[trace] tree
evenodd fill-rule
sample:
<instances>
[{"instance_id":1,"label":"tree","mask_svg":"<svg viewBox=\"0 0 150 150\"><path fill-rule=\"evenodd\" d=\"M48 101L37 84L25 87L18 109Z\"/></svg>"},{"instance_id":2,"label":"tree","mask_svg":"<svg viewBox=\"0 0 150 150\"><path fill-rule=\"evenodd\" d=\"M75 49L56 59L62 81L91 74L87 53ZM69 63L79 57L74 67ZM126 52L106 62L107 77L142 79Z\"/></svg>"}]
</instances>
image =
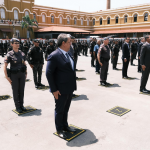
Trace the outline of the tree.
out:
<instances>
[{"instance_id":1,"label":"tree","mask_svg":"<svg viewBox=\"0 0 150 150\"><path fill-rule=\"evenodd\" d=\"M21 23L21 28L24 29L24 28L28 30L26 31L29 31L29 38L30 36L30 32L34 33L33 32L33 26L36 26L38 29L38 24L36 19L30 19L29 15L25 16L24 15L23 19Z\"/></svg>"}]
</instances>

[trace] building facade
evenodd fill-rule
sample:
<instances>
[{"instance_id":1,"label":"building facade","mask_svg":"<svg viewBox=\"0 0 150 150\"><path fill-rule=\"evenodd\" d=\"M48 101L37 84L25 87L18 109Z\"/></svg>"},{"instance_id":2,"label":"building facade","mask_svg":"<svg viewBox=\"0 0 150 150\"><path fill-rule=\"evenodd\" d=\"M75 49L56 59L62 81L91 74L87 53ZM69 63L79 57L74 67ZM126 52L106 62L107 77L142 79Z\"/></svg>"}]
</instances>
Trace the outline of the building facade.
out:
<instances>
[{"instance_id":1,"label":"building facade","mask_svg":"<svg viewBox=\"0 0 150 150\"><path fill-rule=\"evenodd\" d=\"M91 13L84 12L51 7L35 5L33 0L0 0L0 38L6 38L7 35L11 39L14 33L19 38L29 38L29 33L26 29L22 29L21 26L22 17L28 15L29 15L31 19L35 18L38 23L38 29L36 26L33 31L43 28L53 26L65 26L87 30L92 32L90 34L103 36L110 35L114 34L119 37L124 37L128 36L133 37L141 37L150 32L150 4L146 4L121 8L104 10ZM30 36L31 38L35 38L35 34L33 32Z\"/></svg>"}]
</instances>

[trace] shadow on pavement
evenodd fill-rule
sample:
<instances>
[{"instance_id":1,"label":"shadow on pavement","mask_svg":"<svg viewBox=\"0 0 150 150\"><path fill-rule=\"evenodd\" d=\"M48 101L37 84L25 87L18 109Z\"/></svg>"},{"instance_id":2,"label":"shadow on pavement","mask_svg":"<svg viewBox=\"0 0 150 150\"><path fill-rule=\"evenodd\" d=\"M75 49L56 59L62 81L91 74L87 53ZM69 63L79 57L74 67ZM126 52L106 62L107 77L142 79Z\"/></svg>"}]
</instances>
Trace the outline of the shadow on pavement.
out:
<instances>
[{"instance_id":1,"label":"shadow on pavement","mask_svg":"<svg viewBox=\"0 0 150 150\"><path fill-rule=\"evenodd\" d=\"M86 132L80 135L71 141L66 144L67 146L72 147L80 147L93 144L98 142L98 140L92 131L91 131L87 129L86 128Z\"/></svg>"},{"instance_id":2,"label":"shadow on pavement","mask_svg":"<svg viewBox=\"0 0 150 150\"><path fill-rule=\"evenodd\" d=\"M33 116L40 116L42 113L41 114L42 110L40 109L38 109L32 112L27 113L22 115L20 115L20 117L24 117Z\"/></svg>"},{"instance_id":3,"label":"shadow on pavement","mask_svg":"<svg viewBox=\"0 0 150 150\"><path fill-rule=\"evenodd\" d=\"M80 95L79 97L72 99L72 101L85 100L89 100L86 95Z\"/></svg>"},{"instance_id":4,"label":"shadow on pavement","mask_svg":"<svg viewBox=\"0 0 150 150\"><path fill-rule=\"evenodd\" d=\"M117 87L121 87L121 86L117 84L113 84L110 88Z\"/></svg>"}]
</instances>

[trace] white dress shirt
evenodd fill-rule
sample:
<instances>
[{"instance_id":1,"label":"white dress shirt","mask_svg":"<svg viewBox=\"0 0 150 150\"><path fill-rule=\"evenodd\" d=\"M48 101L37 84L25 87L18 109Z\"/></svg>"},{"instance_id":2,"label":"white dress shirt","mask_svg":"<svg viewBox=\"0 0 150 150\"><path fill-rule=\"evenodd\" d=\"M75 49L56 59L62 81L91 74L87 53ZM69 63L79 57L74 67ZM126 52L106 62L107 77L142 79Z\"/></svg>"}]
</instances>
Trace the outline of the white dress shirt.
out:
<instances>
[{"instance_id":1,"label":"white dress shirt","mask_svg":"<svg viewBox=\"0 0 150 150\"><path fill-rule=\"evenodd\" d=\"M74 62L72 58L70 57L69 53L59 48L59 49L64 55L67 59L68 59L66 55L67 54L68 54L71 64L73 71L74 69Z\"/></svg>"}]
</instances>

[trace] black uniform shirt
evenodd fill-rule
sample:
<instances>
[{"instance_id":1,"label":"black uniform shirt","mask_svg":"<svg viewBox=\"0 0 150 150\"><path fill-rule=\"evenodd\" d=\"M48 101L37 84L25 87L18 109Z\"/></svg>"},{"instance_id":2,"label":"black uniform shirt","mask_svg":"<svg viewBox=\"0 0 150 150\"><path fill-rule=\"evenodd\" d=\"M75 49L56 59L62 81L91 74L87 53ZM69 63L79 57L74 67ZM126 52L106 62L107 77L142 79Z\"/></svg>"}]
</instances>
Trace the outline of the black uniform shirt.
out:
<instances>
[{"instance_id":1,"label":"black uniform shirt","mask_svg":"<svg viewBox=\"0 0 150 150\"><path fill-rule=\"evenodd\" d=\"M78 48L76 43L72 43L74 51L74 54L77 54L78 52Z\"/></svg>"},{"instance_id":2,"label":"black uniform shirt","mask_svg":"<svg viewBox=\"0 0 150 150\"><path fill-rule=\"evenodd\" d=\"M10 63L10 69L20 69L24 63L25 60L26 62L26 57L24 53L20 50L16 53L16 52L13 51L15 50L12 50L8 52L4 60L5 63Z\"/></svg>"},{"instance_id":3,"label":"black uniform shirt","mask_svg":"<svg viewBox=\"0 0 150 150\"><path fill-rule=\"evenodd\" d=\"M119 45L118 44L114 44L112 51L113 52L113 56L118 56L119 52Z\"/></svg>"},{"instance_id":4,"label":"black uniform shirt","mask_svg":"<svg viewBox=\"0 0 150 150\"><path fill-rule=\"evenodd\" d=\"M32 65L40 63L38 64L44 64L43 52L41 48L40 47L36 47L34 46L30 48L28 54L28 58L27 56L29 64L33 64Z\"/></svg>"},{"instance_id":5,"label":"black uniform shirt","mask_svg":"<svg viewBox=\"0 0 150 150\"><path fill-rule=\"evenodd\" d=\"M48 45L45 52L45 59L47 59L48 55L50 55L55 49L53 45L51 46L52 45Z\"/></svg>"},{"instance_id":6,"label":"black uniform shirt","mask_svg":"<svg viewBox=\"0 0 150 150\"><path fill-rule=\"evenodd\" d=\"M104 58L106 61L109 61L110 57L110 49L108 45L104 46L106 45L102 44L99 49L98 53L100 53L100 57Z\"/></svg>"}]
</instances>

